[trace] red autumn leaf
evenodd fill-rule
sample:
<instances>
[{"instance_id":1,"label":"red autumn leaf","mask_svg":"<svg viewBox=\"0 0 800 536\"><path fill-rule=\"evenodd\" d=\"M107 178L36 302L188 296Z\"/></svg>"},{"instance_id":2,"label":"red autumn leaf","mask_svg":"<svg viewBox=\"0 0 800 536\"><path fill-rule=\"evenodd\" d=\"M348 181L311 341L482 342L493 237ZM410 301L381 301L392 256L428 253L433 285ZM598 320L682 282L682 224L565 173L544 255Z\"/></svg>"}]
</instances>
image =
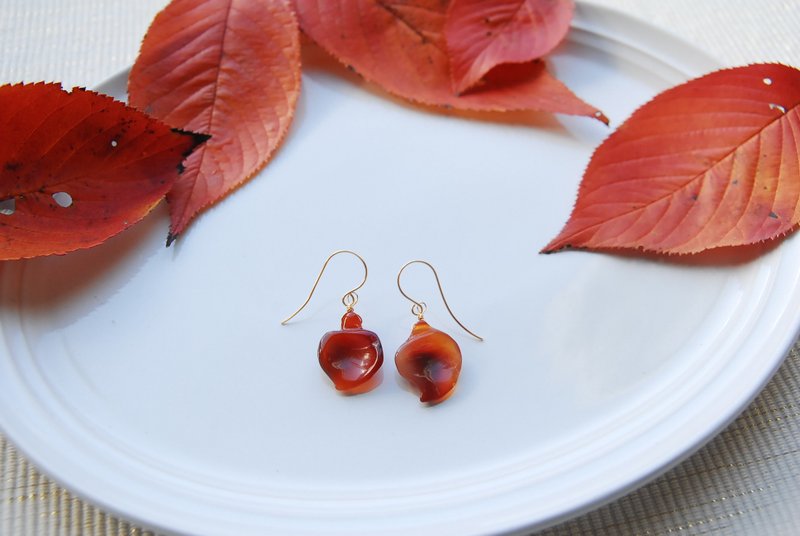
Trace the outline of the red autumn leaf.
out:
<instances>
[{"instance_id":1,"label":"red autumn leaf","mask_svg":"<svg viewBox=\"0 0 800 536\"><path fill-rule=\"evenodd\" d=\"M695 253L712 248L753 244L784 235L800 222L800 71L780 64L761 64L718 71L663 92L634 113L595 152L584 175L573 212L563 231L542 251L553 252L566 247L598 249L628 248L664 253Z\"/></svg>"},{"instance_id":2,"label":"red autumn leaf","mask_svg":"<svg viewBox=\"0 0 800 536\"><path fill-rule=\"evenodd\" d=\"M8 260L63 253L96 245L140 220L161 200L177 178L181 162L196 146L206 140L205 136L174 130L161 122L106 96L79 88L66 92L57 84L0 85L0 245L0 260Z\"/></svg>"},{"instance_id":3,"label":"red autumn leaf","mask_svg":"<svg viewBox=\"0 0 800 536\"><path fill-rule=\"evenodd\" d=\"M568 32L574 9L574 2L570 0L451 0L445 24L445 33L450 62L452 88L459 95L471 88L488 72L496 66L506 63L524 63L542 57L550 52L561 42Z\"/></svg>"},{"instance_id":4,"label":"red autumn leaf","mask_svg":"<svg viewBox=\"0 0 800 536\"><path fill-rule=\"evenodd\" d=\"M172 222L169 243L182 232L197 213L222 197L260 170L268 161L285 136L293 117L300 88L300 46L298 25L289 0L175 0L157 15L149 29L129 78L129 99L131 104L177 127L211 134L212 139L187 160L185 172L168 195Z\"/></svg>"},{"instance_id":5,"label":"red autumn leaf","mask_svg":"<svg viewBox=\"0 0 800 536\"><path fill-rule=\"evenodd\" d=\"M445 17L448 6L447 0L295 0L301 27L311 38L346 65L393 94L422 104L452 107L465 110L488 111L534 110L596 117L605 121L605 117L595 108L580 100L563 84L548 73L541 61L500 67L493 70L489 79L480 89L461 96L452 93L449 62L444 33Z\"/></svg>"}]
</instances>

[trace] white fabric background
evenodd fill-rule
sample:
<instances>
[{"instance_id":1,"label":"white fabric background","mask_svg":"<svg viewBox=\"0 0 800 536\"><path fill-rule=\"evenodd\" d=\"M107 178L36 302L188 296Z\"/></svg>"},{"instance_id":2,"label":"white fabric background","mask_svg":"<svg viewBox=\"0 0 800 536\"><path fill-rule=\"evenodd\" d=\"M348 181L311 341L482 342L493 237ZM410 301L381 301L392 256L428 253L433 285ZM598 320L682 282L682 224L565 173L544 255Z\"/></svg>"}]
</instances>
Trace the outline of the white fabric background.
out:
<instances>
[{"instance_id":1,"label":"white fabric background","mask_svg":"<svg viewBox=\"0 0 800 536\"><path fill-rule=\"evenodd\" d=\"M800 533L800 345L796 345L772 382L740 418L702 450L654 482L629 495L595 511L544 532L550 536L605 534L694 534L791 535ZM131 64L153 15L166 4L166 0L0 0L0 83L47 80L63 82L64 86L93 86ZM594 3L619 9L668 30L703 49L730 66L769 60L800 66L800 0L590 0ZM0 535L39 534L75 535L142 534L144 530L108 515L72 496L31 467L4 437L0 436Z\"/></svg>"}]
</instances>

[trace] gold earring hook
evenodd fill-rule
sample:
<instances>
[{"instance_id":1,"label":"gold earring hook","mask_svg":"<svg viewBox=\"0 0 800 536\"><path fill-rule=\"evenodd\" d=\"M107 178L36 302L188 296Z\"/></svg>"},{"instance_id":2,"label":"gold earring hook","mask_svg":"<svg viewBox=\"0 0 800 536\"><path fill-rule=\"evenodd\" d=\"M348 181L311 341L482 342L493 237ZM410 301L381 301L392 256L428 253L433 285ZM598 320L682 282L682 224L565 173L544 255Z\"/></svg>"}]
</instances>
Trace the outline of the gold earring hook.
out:
<instances>
[{"instance_id":1,"label":"gold earring hook","mask_svg":"<svg viewBox=\"0 0 800 536\"><path fill-rule=\"evenodd\" d=\"M430 268L433 273L444 304L447 310L455 322L465 331L480 341L483 341L484 339L470 330L459 321L451 309L445 297L443 289L437 272L431 264L423 260L412 260L403 265L398 273L397 280L397 285L400 292L404 297L413 303L411 310L414 315L421 321L428 306L424 302L418 301L406 294L402 288L400 281L403 271L409 266L416 263L424 264Z\"/></svg>"},{"instance_id":2,"label":"gold earring hook","mask_svg":"<svg viewBox=\"0 0 800 536\"><path fill-rule=\"evenodd\" d=\"M368 274L367 264L361 256L354 252L349 250L337 250L330 255L324 263L314 283L308 296L303 304L292 314L280 323L284 325L297 315L309 302L327 266L333 257L339 254L346 253L353 255L360 260L364 268L364 277L360 284L343 295L342 302L348 311L352 311L355 305L358 301L358 296L356 292L365 284Z\"/></svg>"}]
</instances>

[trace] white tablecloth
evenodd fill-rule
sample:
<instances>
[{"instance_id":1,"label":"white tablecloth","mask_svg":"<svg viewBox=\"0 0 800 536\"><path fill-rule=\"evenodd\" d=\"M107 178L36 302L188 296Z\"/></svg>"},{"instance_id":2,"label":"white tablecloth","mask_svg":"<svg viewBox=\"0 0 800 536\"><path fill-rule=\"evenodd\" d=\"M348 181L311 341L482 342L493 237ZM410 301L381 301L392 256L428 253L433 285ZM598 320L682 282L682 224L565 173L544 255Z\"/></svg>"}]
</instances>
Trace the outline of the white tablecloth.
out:
<instances>
[{"instance_id":1,"label":"white tablecloth","mask_svg":"<svg viewBox=\"0 0 800 536\"><path fill-rule=\"evenodd\" d=\"M546 531L548 535L611 534L714 534L759 535L800 534L800 345L796 345L771 383L738 420L694 456L655 481L617 501ZM0 0L0 83L45 80L61 81L65 87L94 85L131 64L150 20L167 0ZM592 0L593 3L614 7L673 32L731 66L760 61L777 61L800 66L800 0ZM33 534L77 535L142 534L144 530L109 515L74 497L38 472L0 435L0 535Z\"/></svg>"}]
</instances>

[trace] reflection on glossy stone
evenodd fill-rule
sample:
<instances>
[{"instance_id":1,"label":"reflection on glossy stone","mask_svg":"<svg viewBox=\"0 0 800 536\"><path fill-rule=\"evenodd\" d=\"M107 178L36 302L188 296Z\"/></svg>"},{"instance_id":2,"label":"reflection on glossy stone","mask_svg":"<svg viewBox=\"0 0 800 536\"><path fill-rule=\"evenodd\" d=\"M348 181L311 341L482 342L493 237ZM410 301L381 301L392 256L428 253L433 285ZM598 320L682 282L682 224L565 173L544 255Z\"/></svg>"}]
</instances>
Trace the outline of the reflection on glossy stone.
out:
<instances>
[{"instance_id":1,"label":"reflection on glossy stone","mask_svg":"<svg viewBox=\"0 0 800 536\"><path fill-rule=\"evenodd\" d=\"M450 336L432 327L423 320L419 320L413 327L409 337L396 353L395 362L400 375L408 381L420 394L420 401L429 404L437 404L447 399L453 393L460 373L462 361L460 348Z\"/></svg>"},{"instance_id":2,"label":"reflection on glossy stone","mask_svg":"<svg viewBox=\"0 0 800 536\"><path fill-rule=\"evenodd\" d=\"M318 353L320 365L333 382L337 390L344 394L359 394L374 389L381 381L380 369L383 362L383 352L379 338L374 332L363 329L361 316L352 311L348 311L343 316L341 322L341 330L328 332L321 338Z\"/></svg>"}]
</instances>

